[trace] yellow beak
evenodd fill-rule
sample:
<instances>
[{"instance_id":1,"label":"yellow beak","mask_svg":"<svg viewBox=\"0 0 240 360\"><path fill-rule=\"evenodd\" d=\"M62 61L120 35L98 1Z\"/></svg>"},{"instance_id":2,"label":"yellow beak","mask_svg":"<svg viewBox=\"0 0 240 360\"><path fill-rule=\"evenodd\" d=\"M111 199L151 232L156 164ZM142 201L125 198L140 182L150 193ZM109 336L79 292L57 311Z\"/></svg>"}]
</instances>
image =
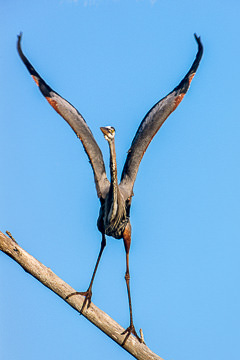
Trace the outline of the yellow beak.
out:
<instances>
[{"instance_id":1,"label":"yellow beak","mask_svg":"<svg viewBox=\"0 0 240 360\"><path fill-rule=\"evenodd\" d=\"M104 135L108 135L109 133L109 129L106 127L100 127L100 129Z\"/></svg>"}]
</instances>

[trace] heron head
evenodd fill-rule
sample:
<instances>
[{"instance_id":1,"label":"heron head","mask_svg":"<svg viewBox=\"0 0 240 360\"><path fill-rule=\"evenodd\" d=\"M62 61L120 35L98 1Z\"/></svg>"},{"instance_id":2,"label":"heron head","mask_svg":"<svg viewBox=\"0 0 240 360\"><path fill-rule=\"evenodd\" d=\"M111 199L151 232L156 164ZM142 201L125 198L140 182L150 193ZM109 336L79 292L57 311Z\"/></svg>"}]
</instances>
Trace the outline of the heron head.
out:
<instances>
[{"instance_id":1,"label":"heron head","mask_svg":"<svg viewBox=\"0 0 240 360\"><path fill-rule=\"evenodd\" d=\"M104 127L100 127L100 129L104 135L104 138L109 142L113 140L115 136L115 131L114 127L110 126L106 126Z\"/></svg>"}]
</instances>

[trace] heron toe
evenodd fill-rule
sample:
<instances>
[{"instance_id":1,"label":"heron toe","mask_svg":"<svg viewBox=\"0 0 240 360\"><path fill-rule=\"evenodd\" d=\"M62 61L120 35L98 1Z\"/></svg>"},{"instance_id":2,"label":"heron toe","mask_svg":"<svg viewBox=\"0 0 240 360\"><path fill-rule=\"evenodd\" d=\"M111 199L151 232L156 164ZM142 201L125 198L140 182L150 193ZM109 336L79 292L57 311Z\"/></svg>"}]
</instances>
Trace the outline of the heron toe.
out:
<instances>
[{"instance_id":1,"label":"heron toe","mask_svg":"<svg viewBox=\"0 0 240 360\"><path fill-rule=\"evenodd\" d=\"M87 303L87 308L89 308L91 303L92 293L91 289L86 290L88 291L82 292L75 292L71 294L69 294L66 298L66 300L73 296L74 295L80 295L85 296L85 299L83 303L82 307L80 311L80 313L81 315Z\"/></svg>"},{"instance_id":2,"label":"heron toe","mask_svg":"<svg viewBox=\"0 0 240 360\"><path fill-rule=\"evenodd\" d=\"M127 340L132 333L137 339L140 343L144 343L143 339L142 339L138 336L134 326L133 324L129 324L131 325L120 335L125 335L126 333L126 336L122 344L122 346L124 346Z\"/></svg>"}]
</instances>

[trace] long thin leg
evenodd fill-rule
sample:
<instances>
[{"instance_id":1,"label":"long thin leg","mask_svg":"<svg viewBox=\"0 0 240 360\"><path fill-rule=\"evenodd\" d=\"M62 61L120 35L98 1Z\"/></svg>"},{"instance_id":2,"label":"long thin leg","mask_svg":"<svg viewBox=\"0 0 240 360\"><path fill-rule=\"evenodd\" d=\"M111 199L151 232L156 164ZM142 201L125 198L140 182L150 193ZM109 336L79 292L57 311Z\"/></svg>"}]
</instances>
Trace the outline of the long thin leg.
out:
<instances>
[{"instance_id":1,"label":"long thin leg","mask_svg":"<svg viewBox=\"0 0 240 360\"><path fill-rule=\"evenodd\" d=\"M81 308L80 313L82 313L86 304L87 304L87 307L89 307L91 303L92 291L92 287L93 283L96 273L101 257L104 249L106 245L106 241L105 234L102 234L102 238L100 251L98 256L97 260L93 273L88 289L84 292L75 292L70 294L65 298L67 299L74 295L80 295L78 294L85 296L85 299Z\"/></svg>"},{"instance_id":2,"label":"long thin leg","mask_svg":"<svg viewBox=\"0 0 240 360\"><path fill-rule=\"evenodd\" d=\"M127 334L122 344L123 347L131 333L136 336L139 341L143 342L141 338L137 335L135 328L133 324L132 307L130 289L130 281L129 262L129 253L131 241L131 226L129 222L123 234L123 237L126 254L126 270L125 277L127 288L129 304L130 321L130 325L129 326L122 334L122 335Z\"/></svg>"}]
</instances>

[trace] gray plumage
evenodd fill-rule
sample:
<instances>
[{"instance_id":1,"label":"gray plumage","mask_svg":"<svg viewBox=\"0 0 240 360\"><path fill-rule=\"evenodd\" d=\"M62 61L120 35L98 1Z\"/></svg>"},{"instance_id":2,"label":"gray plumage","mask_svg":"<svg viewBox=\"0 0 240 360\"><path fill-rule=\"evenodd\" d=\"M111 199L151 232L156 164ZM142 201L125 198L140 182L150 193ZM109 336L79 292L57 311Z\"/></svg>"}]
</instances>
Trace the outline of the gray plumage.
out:
<instances>
[{"instance_id":1,"label":"gray plumage","mask_svg":"<svg viewBox=\"0 0 240 360\"><path fill-rule=\"evenodd\" d=\"M109 126L101 128L105 138L108 141L110 153L110 173L111 177L110 182L107 177L102 153L82 115L66 100L53 90L45 82L36 71L22 52L21 45L21 33L18 37L17 47L19 55L42 93L49 103L66 121L71 127L81 141L86 152L93 170L97 193L101 203L99 216L97 224L102 236L101 248L88 290L84 292L76 292L68 295L67 298L71 296L80 294L85 296L81 312L82 312L86 304L90 306L92 294L92 285L106 241L105 235L111 236L118 239L123 238L126 254L126 272L125 277L128 293L130 317L130 326L122 333L126 335L122 345L124 345L131 333L133 334L141 341L136 332L133 323L130 289L129 254L131 239L130 210L133 192L133 188L141 160L149 144L164 122L168 117L178 106L186 93L195 74L201 59L203 51L203 47L201 43L200 38L194 35L198 46L198 51L195 59L190 69L183 79L175 89L153 106L144 118L139 127L133 140L122 172L120 184L118 184L115 145L115 129Z\"/></svg>"}]
</instances>

